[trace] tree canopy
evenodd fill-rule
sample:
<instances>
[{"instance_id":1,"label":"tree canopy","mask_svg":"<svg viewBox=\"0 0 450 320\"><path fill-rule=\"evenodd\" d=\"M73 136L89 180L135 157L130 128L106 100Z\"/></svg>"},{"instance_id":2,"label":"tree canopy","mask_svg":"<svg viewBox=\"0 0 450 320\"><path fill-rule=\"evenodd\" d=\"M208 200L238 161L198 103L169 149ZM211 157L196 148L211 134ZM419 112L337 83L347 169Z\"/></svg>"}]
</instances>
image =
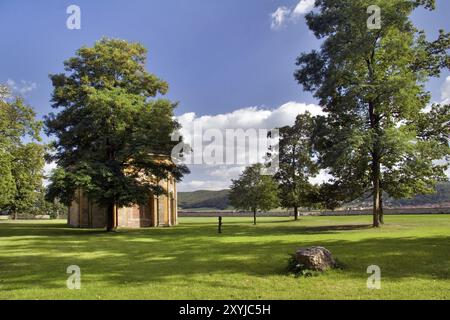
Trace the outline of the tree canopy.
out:
<instances>
[{"instance_id":1,"label":"tree canopy","mask_svg":"<svg viewBox=\"0 0 450 320\"><path fill-rule=\"evenodd\" d=\"M164 192L158 185L159 180L167 178L169 174L179 181L188 170L185 166L178 166L170 161L171 150L177 144L171 138L172 133L180 127L175 120L173 111L177 104L161 97L168 91L168 84L146 70L146 50L140 43L132 43L122 40L104 38L91 47L83 47L77 51L75 56L65 62L65 73L51 75L53 86L52 107L60 111L56 114L51 114L45 119L47 133L56 137L51 158L62 169L56 172L52 180L51 193L69 202L73 188L82 188L95 202L108 207L108 230L114 229L114 207L146 203L150 192L157 193ZM56 186L68 186L64 190ZM169 161L161 161L162 156Z\"/></svg>"},{"instance_id":2,"label":"tree canopy","mask_svg":"<svg viewBox=\"0 0 450 320\"><path fill-rule=\"evenodd\" d=\"M229 193L230 204L237 209L251 211L254 215L254 223L256 226L256 214L258 210L267 211L279 207L278 190L278 186L272 176L266 175L263 174L263 164L256 164L246 168L237 180L232 180L232 184L230 194Z\"/></svg>"},{"instance_id":3,"label":"tree canopy","mask_svg":"<svg viewBox=\"0 0 450 320\"><path fill-rule=\"evenodd\" d=\"M280 128L279 157L279 168L274 178L279 182L279 196L281 201L281 205L286 208L294 208L295 219L298 220L298 208L303 207L312 207L314 196L317 192L317 187L312 184L310 180L317 175L319 171L319 167L316 161L312 141L312 134L314 131L314 121L310 114L306 113L298 116L294 125Z\"/></svg>"},{"instance_id":4,"label":"tree canopy","mask_svg":"<svg viewBox=\"0 0 450 320\"><path fill-rule=\"evenodd\" d=\"M35 111L24 103L23 97L13 96L7 86L0 86L0 203L0 209L6 209L12 212L15 218L18 212L23 213L27 211L31 211L38 198L42 186L45 146L39 144L42 123L36 119Z\"/></svg>"},{"instance_id":5,"label":"tree canopy","mask_svg":"<svg viewBox=\"0 0 450 320\"><path fill-rule=\"evenodd\" d=\"M315 145L320 154L319 161L322 167L328 169L335 179L321 189L329 198L327 203L339 203L350 201L368 193L373 194L373 225L378 226L382 221L382 196L384 191L395 197L410 197L418 193L434 192L436 183L446 179L445 170L448 166L449 146L449 115L448 106L434 105L429 113L426 108L430 105L430 93L426 91L425 85L429 78L439 76L442 69L450 66L448 51L450 44L450 35L441 30L436 40L428 41L424 32L416 28L409 18L416 8L423 6L430 10L434 9L435 1L377 0L316 0L316 10L306 16L308 26L319 39L324 39L321 48L301 55L298 59L295 77L305 90L313 92L328 115L316 118ZM367 24L367 8L372 5L380 6L382 24L380 29L368 29ZM447 157L447 162L436 162Z\"/></svg>"}]
</instances>

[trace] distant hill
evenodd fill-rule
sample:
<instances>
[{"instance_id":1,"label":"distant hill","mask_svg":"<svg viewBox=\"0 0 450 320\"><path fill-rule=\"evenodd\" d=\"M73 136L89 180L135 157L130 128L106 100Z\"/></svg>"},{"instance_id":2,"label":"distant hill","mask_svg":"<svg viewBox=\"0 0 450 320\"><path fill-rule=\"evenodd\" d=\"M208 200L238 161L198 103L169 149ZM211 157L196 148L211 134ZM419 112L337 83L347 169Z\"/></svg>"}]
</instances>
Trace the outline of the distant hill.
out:
<instances>
[{"instance_id":1,"label":"distant hill","mask_svg":"<svg viewBox=\"0 0 450 320\"><path fill-rule=\"evenodd\" d=\"M178 206L182 209L214 209L221 210L230 209L229 201L228 198L229 190L214 191L201 190L193 192L178 192Z\"/></svg>"},{"instance_id":2,"label":"distant hill","mask_svg":"<svg viewBox=\"0 0 450 320\"><path fill-rule=\"evenodd\" d=\"M437 191L435 194L425 195L419 195L411 199L399 199L399 200L388 197L385 197L384 201L385 207L408 207L433 206L446 205L450 206L450 182L446 182L438 185L437 187ZM365 199L352 202L350 205L352 206L371 207L371 199Z\"/></svg>"},{"instance_id":3,"label":"distant hill","mask_svg":"<svg viewBox=\"0 0 450 320\"><path fill-rule=\"evenodd\" d=\"M228 198L229 190L212 191L202 190L192 192L178 192L178 205L183 210L187 210L191 209L198 210L230 210L234 209L230 206ZM428 206L432 207L446 204L450 206L450 182L446 182L438 185L436 194L428 195L419 195L412 199L405 199L397 200L387 197L384 201L385 207L413 207ZM371 199L369 198L363 200L355 201L346 206L354 207L371 207Z\"/></svg>"}]
</instances>

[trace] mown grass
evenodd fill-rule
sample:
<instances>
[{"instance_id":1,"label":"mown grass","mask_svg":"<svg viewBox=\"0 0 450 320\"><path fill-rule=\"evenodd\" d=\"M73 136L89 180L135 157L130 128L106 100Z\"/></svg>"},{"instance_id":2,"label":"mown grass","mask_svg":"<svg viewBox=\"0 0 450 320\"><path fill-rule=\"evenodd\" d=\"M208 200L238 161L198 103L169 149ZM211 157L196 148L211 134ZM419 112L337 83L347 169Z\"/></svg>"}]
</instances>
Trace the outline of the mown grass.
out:
<instances>
[{"instance_id":1,"label":"mown grass","mask_svg":"<svg viewBox=\"0 0 450 320\"><path fill-rule=\"evenodd\" d=\"M308 217L296 222L286 218L260 218L257 226L251 225L251 218L224 218L223 234L217 234L216 218L184 218L178 227L161 229L123 230L113 234L107 234L99 230L84 230L67 228L63 221L41 222L19 221L0 222L0 299L450 299L450 215L424 215L420 216L387 216L387 225L380 229L373 229L368 225L371 217ZM285 273L288 256L299 248L314 245L326 246L346 267L342 270L336 270L311 278L296 278ZM66 285L66 268L70 265L80 265L82 276L82 290L67 290ZM369 265L379 265L382 271L382 290L368 290L366 284L368 275L365 271Z\"/></svg>"}]
</instances>

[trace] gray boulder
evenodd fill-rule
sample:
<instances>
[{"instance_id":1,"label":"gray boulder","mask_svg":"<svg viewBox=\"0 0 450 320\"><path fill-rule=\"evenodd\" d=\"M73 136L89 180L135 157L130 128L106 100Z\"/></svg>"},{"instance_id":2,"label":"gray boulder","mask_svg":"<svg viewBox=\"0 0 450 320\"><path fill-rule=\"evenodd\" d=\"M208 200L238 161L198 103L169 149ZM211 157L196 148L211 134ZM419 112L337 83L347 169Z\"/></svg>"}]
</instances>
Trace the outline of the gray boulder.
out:
<instances>
[{"instance_id":1,"label":"gray boulder","mask_svg":"<svg viewBox=\"0 0 450 320\"><path fill-rule=\"evenodd\" d=\"M323 247L312 247L308 248L304 248L300 249L296 252L296 259L298 263L302 265L307 269L317 271L325 271L336 267L336 262L333 258L331 252L327 249Z\"/></svg>"}]
</instances>

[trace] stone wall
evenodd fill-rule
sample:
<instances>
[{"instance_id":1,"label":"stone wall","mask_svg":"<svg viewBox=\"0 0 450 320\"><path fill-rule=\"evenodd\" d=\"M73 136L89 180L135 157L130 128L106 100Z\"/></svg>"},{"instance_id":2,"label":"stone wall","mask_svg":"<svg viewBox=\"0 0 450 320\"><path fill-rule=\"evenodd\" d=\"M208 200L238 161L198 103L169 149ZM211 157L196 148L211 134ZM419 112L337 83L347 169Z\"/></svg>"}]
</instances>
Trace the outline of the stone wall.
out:
<instances>
[{"instance_id":1,"label":"stone wall","mask_svg":"<svg viewBox=\"0 0 450 320\"><path fill-rule=\"evenodd\" d=\"M144 206L142 207L136 206L128 208L120 208L118 212L118 223L119 227L133 228L150 227L155 225L152 222L152 214L149 206Z\"/></svg>"},{"instance_id":2,"label":"stone wall","mask_svg":"<svg viewBox=\"0 0 450 320\"><path fill-rule=\"evenodd\" d=\"M450 214L450 207L444 207L440 208L405 208L385 209L384 211L385 215L420 214ZM220 216L225 217L253 217L253 213L249 212L235 212L231 211L225 212L199 212L179 211L179 217L216 217ZM353 210L331 211L318 211L300 212L300 216L341 216L364 215L372 215L372 210L368 209L364 210ZM293 212L280 212L258 213L258 217L287 217L294 216Z\"/></svg>"},{"instance_id":3,"label":"stone wall","mask_svg":"<svg viewBox=\"0 0 450 320\"><path fill-rule=\"evenodd\" d=\"M142 206L135 206L127 208L119 208L117 211L117 226L127 228L139 228L165 226L172 226L177 224L176 182L173 178L161 181L160 184L163 187L167 194L160 195L159 197L149 194L149 200L147 204ZM81 190L77 190L73 201L69 209L68 222L70 226L84 228L105 228L107 219L107 209L96 204L87 197Z\"/></svg>"}]
</instances>

